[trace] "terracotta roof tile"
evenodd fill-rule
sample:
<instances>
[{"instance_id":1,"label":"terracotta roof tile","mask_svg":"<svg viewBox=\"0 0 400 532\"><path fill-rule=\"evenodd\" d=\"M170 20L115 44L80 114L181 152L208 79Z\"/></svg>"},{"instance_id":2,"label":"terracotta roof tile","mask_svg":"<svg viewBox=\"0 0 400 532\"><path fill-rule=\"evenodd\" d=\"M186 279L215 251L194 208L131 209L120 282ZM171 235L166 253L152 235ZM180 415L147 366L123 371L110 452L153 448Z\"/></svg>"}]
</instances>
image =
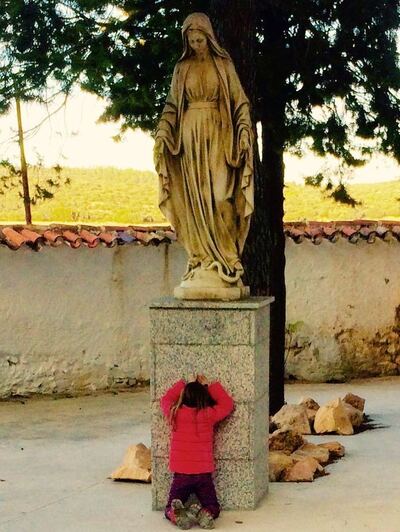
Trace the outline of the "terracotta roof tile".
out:
<instances>
[{"instance_id":1,"label":"terracotta roof tile","mask_svg":"<svg viewBox=\"0 0 400 532\"><path fill-rule=\"evenodd\" d=\"M90 248L94 248L101 244L108 247L131 244L140 245L158 245L162 243L170 243L177 240L175 232L169 226L105 226L101 227L81 226L77 227L59 224L48 227L34 226L27 227L20 225L0 227L0 244L4 245L13 250L26 246L38 251L43 245L55 247L65 244L74 249L78 248L84 245ZM299 244L307 240L317 245L325 240L332 243L337 242L340 237L354 244L361 240L372 243L377 240L386 241L400 241L400 223L392 221L354 220L356 221L326 222L289 222L284 224L285 237Z\"/></svg>"},{"instance_id":2,"label":"terracotta roof tile","mask_svg":"<svg viewBox=\"0 0 400 532\"><path fill-rule=\"evenodd\" d=\"M396 225L391 228L393 235L395 235L400 242L400 225Z\"/></svg>"},{"instance_id":3,"label":"terracotta roof tile","mask_svg":"<svg viewBox=\"0 0 400 532\"><path fill-rule=\"evenodd\" d=\"M360 228L359 233L363 238L367 240L368 243L372 243L375 242L377 234L376 230L372 229L367 226L365 226Z\"/></svg>"},{"instance_id":4,"label":"terracotta roof tile","mask_svg":"<svg viewBox=\"0 0 400 532\"><path fill-rule=\"evenodd\" d=\"M323 232L325 236L329 241L334 243L335 242L339 239L340 235L340 231L337 227L328 225L323 227Z\"/></svg>"},{"instance_id":5,"label":"terracotta roof tile","mask_svg":"<svg viewBox=\"0 0 400 532\"><path fill-rule=\"evenodd\" d=\"M43 232L43 237L46 243L55 247L59 246L63 244L63 238L62 234L58 231L53 231L55 230L48 229Z\"/></svg>"},{"instance_id":6,"label":"terracotta roof tile","mask_svg":"<svg viewBox=\"0 0 400 532\"><path fill-rule=\"evenodd\" d=\"M380 238L386 241L393 239L393 234L391 229L382 225L378 225L376 228L376 235Z\"/></svg>"},{"instance_id":7,"label":"terracotta roof tile","mask_svg":"<svg viewBox=\"0 0 400 532\"><path fill-rule=\"evenodd\" d=\"M297 229L294 227L292 228L288 228L287 232L286 230L285 233L286 235L293 239L296 243L300 243L301 242L305 239L305 235L304 231Z\"/></svg>"},{"instance_id":8,"label":"terracotta roof tile","mask_svg":"<svg viewBox=\"0 0 400 532\"><path fill-rule=\"evenodd\" d=\"M73 248L79 248L82 242L82 238L77 234L69 230L67 230L62 232L64 239L64 240L67 244L68 245Z\"/></svg>"},{"instance_id":9,"label":"terracotta roof tile","mask_svg":"<svg viewBox=\"0 0 400 532\"><path fill-rule=\"evenodd\" d=\"M97 246L100 242L100 240L97 236L85 229L81 229L80 233L80 237L82 238L85 243L87 243L88 247L93 248Z\"/></svg>"},{"instance_id":10,"label":"terracotta roof tile","mask_svg":"<svg viewBox=\"0 0 400 532\"><path fill-rule=\"evenodd\" d=\"M26 241L26 239L19 233L13 229L9 227L2 228L2 232L5 238L5 242L8 246L11 249L15 250L20 248Z\"/></svg>"},{"instance_id":11,"label":"terracotta roof tile","mask_svg":"<svg viewBox=\"0 0 400 532\"><path fill-rule=\"evenodd\" d=\"M108 247L112 247L118 244L118 237L116 232L115 231L105 232L107 231L103 231L98 234L98 236L99 240L105 245Z\"/></svg>"},{"instance_id":12,"label":"terracotta roof tile","mask_svg":"<svg viewBox=\"0 0 400 532\"><path fill-rule=\"evenodd\" d=\"M324 237L323 230L322 226L307 225L304 231L306 236L311 239L313 243L317 245L321 243Z\"/></svg>"}]
</instances>

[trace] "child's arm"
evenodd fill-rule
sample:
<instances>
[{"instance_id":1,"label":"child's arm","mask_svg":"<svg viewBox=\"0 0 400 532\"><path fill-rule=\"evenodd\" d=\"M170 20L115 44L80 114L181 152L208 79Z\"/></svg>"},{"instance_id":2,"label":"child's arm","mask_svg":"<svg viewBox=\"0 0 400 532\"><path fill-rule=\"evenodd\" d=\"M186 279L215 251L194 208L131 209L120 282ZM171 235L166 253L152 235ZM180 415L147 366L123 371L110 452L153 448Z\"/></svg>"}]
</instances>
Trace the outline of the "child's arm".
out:
<instances>
[{"instance_id":1,"label":"child's arm","mask_svg":"<svg viewBox=\"0 0 400 532\"><path fill-rule=\"evenodd\" d=\"M167 391L161 399L160 404L161 402L161 408L165 416L169 417L171 408L176 402L185 386L185 381L180 380L171 387Z\"/></svg>"},{"instance_id":2,"label":"child's arm","mask_svg":"<svg viewBox=\"0 0 400 532\"><path fill-rule=\"evenodd\" d=\"M234 405L233 400L223 387L218 381L214 383L209 385L208 390L211 396L217 404L211 408L213 421L215 423L223 419L231 413Z\"/></svg>"}]
</instances>

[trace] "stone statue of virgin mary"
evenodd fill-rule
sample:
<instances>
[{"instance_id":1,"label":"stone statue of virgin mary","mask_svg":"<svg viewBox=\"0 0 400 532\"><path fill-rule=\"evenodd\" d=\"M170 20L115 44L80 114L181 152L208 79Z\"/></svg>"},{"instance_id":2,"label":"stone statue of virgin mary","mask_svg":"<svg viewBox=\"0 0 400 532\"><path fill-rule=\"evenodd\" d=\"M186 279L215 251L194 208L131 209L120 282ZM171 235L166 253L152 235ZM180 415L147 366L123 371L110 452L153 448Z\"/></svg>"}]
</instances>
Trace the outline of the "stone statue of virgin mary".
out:
<instances>
[{"instance_id":1,"label":"stone statue of virgin mary","mask_svg":"<svg viewBox=\"0 0 400 532\"><path fill-rule=\"evenodd\" d=\"M176 231L178 241L183 245L188 255L187 269L180 286L175 288L174 296L181 299L237 299L248 295L248 288L243 286L241 257L253 210L253 156L252 149L253 137L248 100L243 90L230 56L218 43L208 17L202 13L192 13L184 22L182 30L183 42L183 52L174 69L171 86L156 133L155 154L156 169L160 179L160 209Z\"/></svg>"}]
</instances>

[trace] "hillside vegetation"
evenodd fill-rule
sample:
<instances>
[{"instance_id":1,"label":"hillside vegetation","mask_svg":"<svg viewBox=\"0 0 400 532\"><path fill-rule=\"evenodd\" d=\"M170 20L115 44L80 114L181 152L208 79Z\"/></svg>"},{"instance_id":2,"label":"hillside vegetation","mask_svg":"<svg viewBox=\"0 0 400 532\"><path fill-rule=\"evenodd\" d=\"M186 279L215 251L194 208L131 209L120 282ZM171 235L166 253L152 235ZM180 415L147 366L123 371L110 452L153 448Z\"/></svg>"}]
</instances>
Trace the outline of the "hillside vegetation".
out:
<instances>
[{"instance_id":1,"label":"hillside vegetation","mask_svg":"<svg viewBox=\"0 0 400 532\"><path fill-rule=\"evenodd\" d=\"M158 177L150 171L123 170L114 168L64 168L63 175L71 179L71 184L57 191L53 199L43 202L32 207L33 220L35 224L56 222L63 223L78 223L98 225L104 224L113 225L166 222L157 206L158 194ZM321 221L361 219L400 219L400 180L376 184L356 184L347 186L350 194L362 204L353 208L336 202L319 189L290 183L285 186L285 221L317 220ZM0 222L24 222L23 204L17 189L0 196ZM31 168L31 184L38 182L43 183L52 176L53 170Z\"/></svg>"}]
</instances>

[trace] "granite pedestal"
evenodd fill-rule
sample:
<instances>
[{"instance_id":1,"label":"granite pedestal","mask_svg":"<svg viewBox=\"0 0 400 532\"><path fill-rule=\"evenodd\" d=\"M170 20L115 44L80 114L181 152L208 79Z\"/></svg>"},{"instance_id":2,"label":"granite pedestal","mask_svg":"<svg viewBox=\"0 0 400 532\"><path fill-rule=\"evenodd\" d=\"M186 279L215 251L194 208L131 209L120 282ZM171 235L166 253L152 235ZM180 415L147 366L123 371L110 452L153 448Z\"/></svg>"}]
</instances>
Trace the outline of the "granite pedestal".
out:
<instances>
[{"instance_id":1,"label":"granite pedestal","mask_svg":"<svg viewBox=\"0 0 400 532\"><path fill-rule=\"evenodd\" d=\"M152 483L153 509L160 510L164 508L169 490L171 475L168 469L168 454L170 429L160 410L160 399L167 389L180 378L186 378L193 373L203 373L211 380L219 380L231 394L235 402L235 411L217 426L215 433L215 448L216 467L215 480L218 497L223 509L254 509L268 489L268 447L269 343L269 311L272 298L253 298L228 302L217 301L184 301L171 298L164 298L152 303L150 307L152 430L152 456L153 478Z\"/></svg>"}]
</instances>

